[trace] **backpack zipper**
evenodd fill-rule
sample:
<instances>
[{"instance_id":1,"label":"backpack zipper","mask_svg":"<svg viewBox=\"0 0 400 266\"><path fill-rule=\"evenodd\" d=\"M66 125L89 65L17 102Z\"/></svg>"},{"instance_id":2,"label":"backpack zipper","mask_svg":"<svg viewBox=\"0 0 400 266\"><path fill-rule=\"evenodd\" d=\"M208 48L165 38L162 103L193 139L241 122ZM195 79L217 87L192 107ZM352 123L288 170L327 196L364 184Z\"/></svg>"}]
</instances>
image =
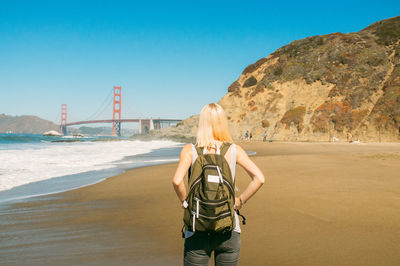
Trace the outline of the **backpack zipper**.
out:
<instances>
[{"instance_id":1,"label":"backpack zipper","mask_svg":"<svg viewBox=\"0 0 400 266\"><path fill-rule=\"evenodd\" d=\"M216 167L220 178L220 183L223 183L223 177L219 166Z\"/></svg>"},{"instance_id":2,"label":"backpack zipper","mask_svg":"<svg viewBox=\"0 0 400 266\"><path fill-rule=\"evenodd\" d=\"M189 195L197 184L201 181L202 178L200 176L198 179L193 182L192 186L191 186L189 191L188 194Z\"/></svg>"},{"instance_id":3,"label":"backpack zipper","mask_svg":"<svg viewBox=\"0 0 400 266\"><path fill-rule=\"evenodd\" d=\"M195 225L196 213L194 212L192 212L192 220L193 218L192 223L192 229L194 233L195 231Z\"/></svg>"},{"instance_id":4,"label":"backpack zipper","mask_svg":"<svg viewBox=\"0 0 400 266\"><path fill-rule=\"evenodd\" d=\"M195 198L196 200L196 217L199 218L199 199Z\"/></svg>"},{"instance_id":5,"label":"backpack zipper","mask_svg":"<svg viewBox=\"0 0 400 266\"><path fill-rule=\"evenodd\" d=\"M208 216L201 214L199 214L200 217L206 219L211 220L215 220L220 218L226 216L226 217L231 215L231 212L229 211L225 211L227 212L224 212L216 216Z\"/></svg>"},{"instance_id":6,"label":"backpack zipper","mask_svg":"<svg viewBox=\"0 0 400 266\"><path fill-rule=\"evenodd\" d=\"M196 197L193 198L196 200L196 201L201 203L205 205L210 205L217 206L221 205L221 206L225 204L225 203L229 201L227 199L222 201L214 201L216 202L208 201L203 201L199 199Z\"/></svg>"},{"instance_id":7,"label":"backpack zipper","mask_svg":"<svg viewBox=\"0 0 400 266\"><path fill-rule=\"evenodd\" d=\"M225 179L223 179L223 182L226 184L232 195L234 195L234 192L232 187L230 183Z\"/></svg>"},{"instance_id":8,"label":"backpack zipper","mask_svg":"<svg viewBox=\"0 0 400 266\"><path fill-rule=\"evenodd\" d=\"M218 165L208 164L206 165L205 166L204 164L203 169L206 168L216 168L217 166Z\"/></svg>"}]
</instances>

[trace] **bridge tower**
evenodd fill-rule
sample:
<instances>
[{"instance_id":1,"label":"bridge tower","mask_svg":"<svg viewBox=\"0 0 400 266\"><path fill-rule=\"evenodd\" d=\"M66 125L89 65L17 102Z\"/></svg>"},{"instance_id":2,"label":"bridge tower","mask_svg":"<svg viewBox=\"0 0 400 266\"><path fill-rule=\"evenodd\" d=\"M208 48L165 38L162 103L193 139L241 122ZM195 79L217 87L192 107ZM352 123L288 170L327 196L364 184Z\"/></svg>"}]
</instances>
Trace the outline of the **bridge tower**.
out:
<instances>
[{"instance_id":1,"label":"bridge tower","mask_svg":"<svg viewBox=\"0 0 400 266\"><path fill-rule=\"evenodd\" d=\"M67 125L66 127L67 121L67 104L62 104L61 107L61 120L60 129L60 133L64 135L67 135Z\"/></svg>"},{"instance_id":2,"label":"bridge tower","mask_svg":"<svg viewBox=\"0 0 400 266\"><path fill-rule=\"evenodd\" d=\"M121 136L121 85L120 87L114 86L113 108L113 128L112 135L115 136Z\"/></svg>"}]
</instances>

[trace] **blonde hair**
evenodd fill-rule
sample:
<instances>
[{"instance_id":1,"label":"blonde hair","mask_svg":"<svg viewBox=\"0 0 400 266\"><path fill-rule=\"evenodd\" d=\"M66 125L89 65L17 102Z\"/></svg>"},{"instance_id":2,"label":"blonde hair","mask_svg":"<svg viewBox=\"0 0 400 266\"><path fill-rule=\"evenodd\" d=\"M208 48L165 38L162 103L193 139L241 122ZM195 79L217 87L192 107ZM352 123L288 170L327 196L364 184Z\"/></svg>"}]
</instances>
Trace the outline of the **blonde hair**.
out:
<instances>
[{"instance_id":1,"label":"blonde hair","mask_svg":"<svg viewBox=\"0 0 400 266\"><path fill-rule=\"evenodd\" d=\"M200 113L199 123L198 127L196 143L199 147L204 147L213 145L218 143L216 141L228 142L232 142L232 138L229 131L227 118L224 109L219 105L214 103L210 103L203 107Z\"/></svg>"}]
</instances>

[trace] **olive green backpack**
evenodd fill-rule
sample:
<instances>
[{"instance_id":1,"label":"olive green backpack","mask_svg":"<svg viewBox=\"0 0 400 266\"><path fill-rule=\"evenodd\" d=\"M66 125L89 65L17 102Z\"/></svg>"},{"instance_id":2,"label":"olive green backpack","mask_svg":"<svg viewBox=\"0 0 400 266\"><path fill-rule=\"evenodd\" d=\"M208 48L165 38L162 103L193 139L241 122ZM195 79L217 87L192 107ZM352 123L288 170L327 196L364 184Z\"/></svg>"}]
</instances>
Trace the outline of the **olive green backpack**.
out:
<instances>
[{"instance_id":1,"label":"olive green backpack","mask_svg":"<svg viewBox=\"0 0 400 266\"><path fill-rule=\"evenodd\" d=\"M212 233L222 233L233 230L235 226L234 208L235 200L235 183L233 179L229 164L224 157L231 144L225 142L221 145L219 154L203 154L203 148L195 146L198 156L192 165L189 169L188 180L189 191L186 199L187 205L184 212L184 227L188 230L194 232L198 231Z\"/></svg>"}]
</instances>

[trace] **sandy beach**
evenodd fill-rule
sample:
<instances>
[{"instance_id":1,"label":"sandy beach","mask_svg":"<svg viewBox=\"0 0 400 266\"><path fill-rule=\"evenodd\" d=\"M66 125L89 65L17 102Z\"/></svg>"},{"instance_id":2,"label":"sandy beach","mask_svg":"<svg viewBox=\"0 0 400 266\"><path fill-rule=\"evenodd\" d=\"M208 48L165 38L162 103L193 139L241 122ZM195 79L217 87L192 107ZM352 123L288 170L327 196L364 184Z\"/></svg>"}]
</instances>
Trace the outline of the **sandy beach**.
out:
<instances>
[{"instance_id":1,"label":"sandy beach","mask_svg":"<svg viewBox=\"0 0 400 266\"><path fill-rule=\"evenodd\" d=\"M244 149L258 152L252 158L265 174L266 182L259 192L244 206L242 213L247 217L247 225L242 226L242 247L240 265L400 265L400 144L296 143L273 143L253 142L240 144ZM0 232L4 232L0 241L0 264L9 265L182 265L183 243L180 233L182 225L182 211L171 182L176 167L175 163L134 169L91 186L53 195L39 197L27 202L15 204L4 211L0 223ZM250 179L239 166L237 172L238 187L243 190Z\"/></svg>"}]
</instances>

